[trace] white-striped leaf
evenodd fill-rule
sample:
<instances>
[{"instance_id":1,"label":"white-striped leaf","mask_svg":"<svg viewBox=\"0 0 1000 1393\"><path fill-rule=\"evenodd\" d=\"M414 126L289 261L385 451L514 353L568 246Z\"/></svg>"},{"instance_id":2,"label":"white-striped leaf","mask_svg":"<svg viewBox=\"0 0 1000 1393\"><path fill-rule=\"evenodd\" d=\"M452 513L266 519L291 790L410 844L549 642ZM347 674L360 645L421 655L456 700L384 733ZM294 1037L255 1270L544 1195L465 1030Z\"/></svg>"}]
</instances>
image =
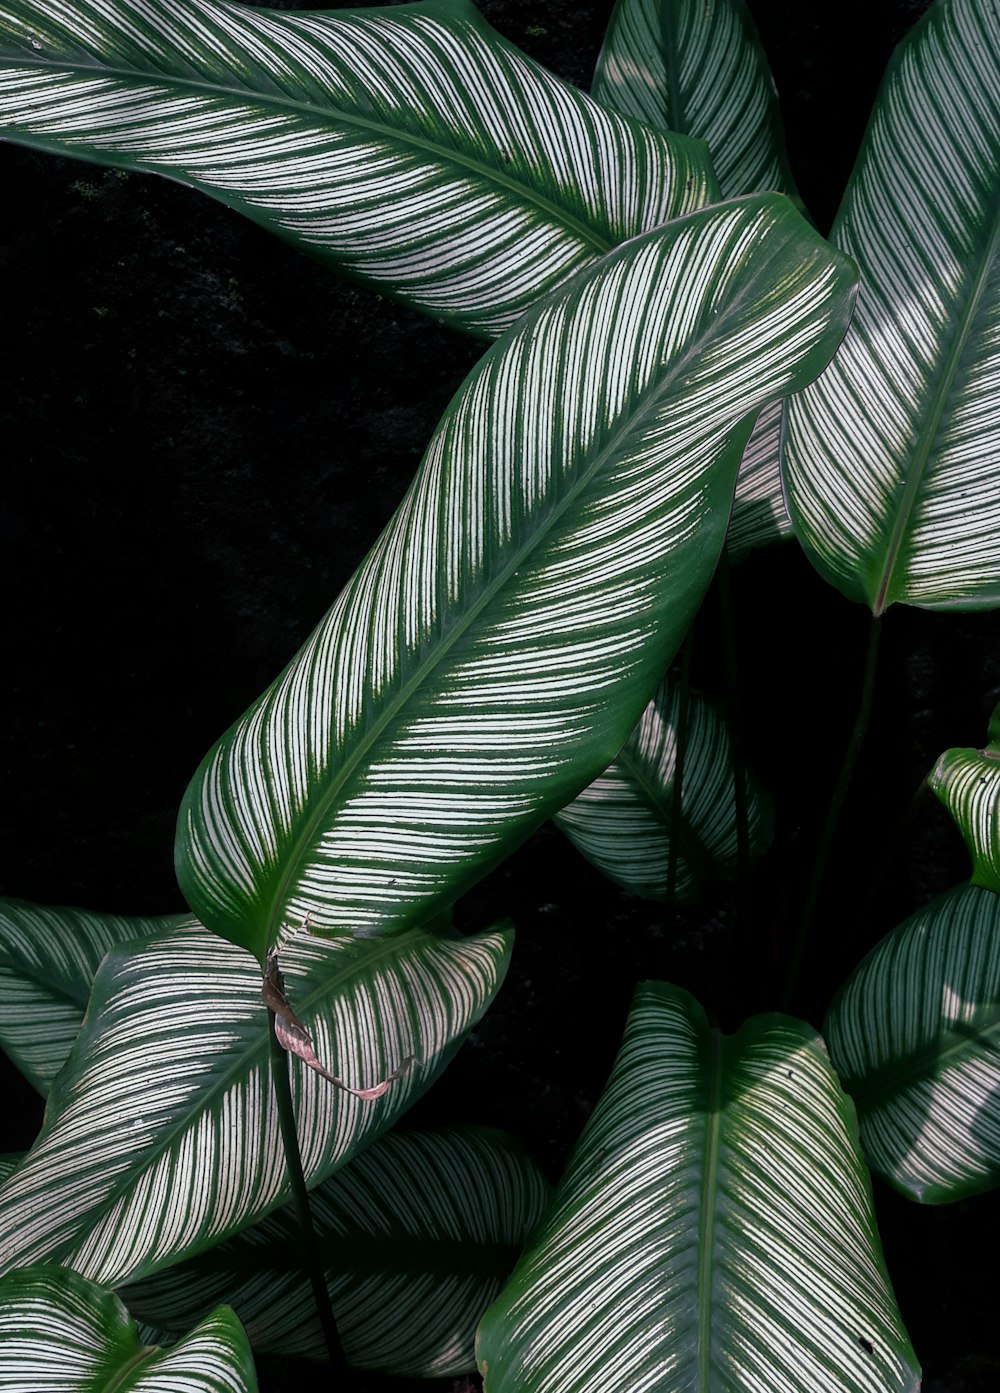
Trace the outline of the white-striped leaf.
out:
<instances>
[{"instance_id":1,"label":"white-striped leaf","mask_svg":"<svg viewBox=\"0 0 1000 1393\"><path fill-rule=\"evenodd\" d=\"M682 694L680 684L670 677L666 678L611 766L553 819L584 856L618 884L636 894L660 900L665 897L671 849L675 845L677 901L691 903L702 897L709 882L732 879L739 871L738 844L732 751L724 721L705 698L689 692L679 826L674 827L674 785ZM746 775L750 856L756 860L769 845L773 821L770 801L756 781Z\"/></svg>"},{"instance_id":2,"label":"white-striped leaf","mask_svg":"<svg viewBox=\"0 0 1000 1393\"><path fill-rule=\"evenodd\" d=\"M981 750L956 748L943 752L927 780L931 788L948 809L962 834L973 861L972 883L1000 893L1000 705L991 714L988 745Z\"/></svg>"},{"instance_id":3,"label":"white-striped leaf","mask_svg":"<svg viewBox=\"0 0 1000 1393\"><path fill-rule=\"evenodd\" d=\"M96 0L11 0L0 13L0 135L47 150L183 179L323 258L438 317L475 332L494 335L512 323L536 300L616 244L718 196L707 153L700 142L644 129L605 110L540 67L497 36L465 0L435 0L399 7L323 13L270 11L216 0L145 0L141 7Z\"/></svg>"},{"instance_id":4,"label":"white-striped leaf","mask_svg":"<svg viewBox=\"0 0 1000 1393\"><path fill-rule=\"evenodd\" d=\"M80 1028L95 973L106 953L113 947L185 922L186 916L126 917L67 908L45 907L9 899L0 899L0 1045L39 1092L46 1096L53 1079L64 1064Z\"/></svg>"},{"instance_id":5,"label":"white-striped leaf","mask_svg":"<svg viewBox=\"0 0 1000 1393\"><path fill-rule=\"evenodd\" d=\"M598 62L591 93L599 102L658 129L696 136L706 141L724 199L772 190L795 197L795 185L787 157L775 83L752 19L742 0L617 0Z\"/></svg>"},{"instance_id":6,"label":"white-striped leaf","mask_svg":"<svg viewBox=\"0 0 1000 1393\"><path fill-rule=\"evenodd\" d=\"M785 464L789 500L797 533L815 567L848 597L866 603L877 616L896 601L931 608L987 607L1000 603L1000 199L1000 3L996 0L938 0L898 49L890 64L831 239L858 263L862 287L852 328L828 372L790 405Z\"/></svg>"},{"instance_id":7,"label":"white-striped leaf","mask_svg":"<svg viewBox=\"0 0 1000 1393\"><path fill-rule=\"evenodd\" d=\"M184 798L177 842L178 875L188 902L205 924L262 955L286 923L358 932L391 932L449 902L605 768L626 739L678 645L709 580L724 537L738 460L756 409L821 369L843 333L853 293L852 269L814 235L787 200L771 195L705 209L624 246L536 309L482 359L446 412L406 498L365 562L290 667L207 756Z\"/></svg>"},{"instance_id":8,"label":"white-striped leaf","mask_svg":"<svg viewBox=\"0 0 1000 1393\"><path fill-rule=\"evenodd\" d=\"M1000 897L989 890L965 885L950 891L902 923L870 953L843 986L831 1006L824 1029L836 1070L857 1105L863 1146L870 1165L901 1193L930 1204L952 1200L1000 1185Z\"/></svg>"},{"instance_id":9,"label":"white-striped leaf","mask_svg":"<svg viewBox=\"0 0 1000 1393\"><path fill-rule=\"evenodd\" d=\"M6 1393L100 1393L117 1388L132 1393L257 1393L257 1380L247 1337L232 1311L221 1308L208 1315L199 1326L168 1351L145 1346L119 1297L70 1271L54 1267L32 1267L13 1272L0 1279L0 1385Z\"/></svg>"},{"instance_id":10,"label":"white-striped leaf","mask_svg":"<svg viewBox=\"0 0 1000 1393\"><path fill-rule=\"evenodd\" d=\"M874 1220L868 1175L858 1151L853 1109L839 1088L820 1040L807 1025L782 1016L755 1017L729 1038L709 1029L703 1011L685 992L653 982L638 989L619 1058L545 1219L504 1291L480 1324L476 1353L488 1393L685 1393L696 1388L721 1393L882 1393L919 1388L918 1370L889 1285Z\"/></svg>"},{"instance_id":11,"label":"white-striped leaf","mask_svg":"<svg viewBox=\"0 0 1000 1393\"><path fill-rule=\"evenodd\" d=\"M193 924L111 952L97 973L84 1025L67 1065L53 1084L40 1137L0 1193L0 1271L43 1259L62 1263L105 1285L118 1285L205 1249L287 1201L289 1192L271 1087L267 1027L258 968L247 954ZM288 995L315 1042L318 1055L352 1083L372 1083L412 1053L416 1063L378 1102L365 1102L336 1089L294 1059L291 1066L304 1171L314 1185L380 1135L436 1078L497 990L509 957L510 933L494 931L463 940L417 930L383 941L295 937L281 953Z\"/></svg>"},{"instance_id":12,"label":"white-striped leaf","mask_svg":"<svg viewBox=\"0 0 1000 1393\"><path fill-rule=\"evenodd\" d=\"M617 0L595 75L593 95L604 104L656 127L706 139L724 198L774 190L798 198L787 156L775 85L753 21L742 0ZM739 560L754 548L792 534L781 482L781 448L782 404L766 407L743 454L727 545L731 560Z\"/></svg>"},{"instance_id":13,"label":"white-striped leaf","mask_svg":"<svg viewBox=\"0 0 1000 1393\"><path fill-rule=\"evenodd\" d=\"M480 1317L499 1291L550 1197L548 1183L517 1142L502 1134L473 1128L433 1134L393 1131L312 1192L311 1205L338 1330L350 1365L396 1375L437 1378L474 1369L474 1336ZM130 1310L170 1331L190 1329L203 1313L223 1301L237 1312L256 1351L324 1359L327 1354L311 1291L296 1260L298 1226L293 1212L287 1207L209 1253L121 1291Z\"/></svg>"}]
</instances>

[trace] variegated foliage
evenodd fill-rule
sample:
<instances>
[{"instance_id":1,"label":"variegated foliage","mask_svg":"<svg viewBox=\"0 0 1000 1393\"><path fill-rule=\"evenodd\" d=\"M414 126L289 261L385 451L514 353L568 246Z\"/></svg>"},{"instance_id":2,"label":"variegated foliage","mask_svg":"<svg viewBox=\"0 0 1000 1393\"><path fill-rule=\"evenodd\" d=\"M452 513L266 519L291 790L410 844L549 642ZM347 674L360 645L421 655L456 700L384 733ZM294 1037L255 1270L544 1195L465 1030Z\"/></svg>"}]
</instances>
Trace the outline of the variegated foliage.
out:
<instances>
[{"instance_id":1,"label":"variegated foliage","mask_svg":"<svg viewBox=\"0 0 1000 1393\"><path fill-rule=\"evenodd\" d=\"M992 713L986 747L982 749L950 749L941 755L929 777L930 787L949 810L965 841L972 859L972 883L1000 893L1000 705Z\"/></svg>"},{"instance_id":2,"label":"variegated foliage","mask_svg":"<svg viewBox=\"0 0 1000 1393\"><path fill-rule=\"evenodd\" d=\"M818 1036L807 1026L783 1016L755 1017L729 1038L709 1029L701 1007L679 989L654 983L639 988L618 1061L543 1222L507 1286L480 1326L476 1352L488 1393L681 1393L696 1388L722 1393L785 1389L801 1393L882 1393L919 1388L919 1374L886 1275L876 1231L867 1172L858 1152L853 1108L841 1092Z\"/></svg>"},{"instance_id":3,"label":"variegated foliage","mask_svg":"<svg viewBox=\"0 0 1000 1393\"><path fill-rule=\"evenodd\" d=\"M863 1145L870 1165L901 1193L925 1202L944 1202L994 1187L1000 1182L1000 896L989 890L968 886L952 890L902 923L867 956L835 998L824 1027L833 1062L857 1106Z\"/></svg>"},{"instance_id":4,"label":"variegated foliage","mask_svg":"<svg viewBox=\"0 0 1000 1393\"><path fill-rule=\"evenodd\" d=\"M694 693L689 693L679 815L676 825L674 803L678 733L683 695L679 683L667 678L612 764L553 820L588 859L623 888L653 899L665 898L671 854L676 857L676 900L690 903L702 897L709 883L732 879L740 870L732 750L724 722L708 701ZM744 773L748 822L748 852L755 859L767 849L772 829L772 804L758 784Z\"/></svg>"},{"instance_id":5,"label":"variegated foliage","mask_svg":"<svg viewBox=\"0 0 1000 1393\"><path fill-rule=\"evenodd\" d=\"M106 953L113 947L190 921L188 916L128 917L64 908L41 907L21 901L0 899L0 1045L42 1095L47 1095L52 1080L64 1064L80 1028L95 973Z\"/></svg>"},{"instance_id":6,"label":"variegated foliage","mask_svg":"<svg viewBox=\"0 0 1000 1393\"><path fill-rule=\"evenodd\" d=\"M67 1064L52 1086L42 1133L0 1192L0 1270L48 1259L110 1286L139 1277L207 1247L253 1222L289 1198L285 1164L271 1088L268 1037L259 970L249 956L193 923L111 951L96 976L86 1020ZM439 1073L500 985L510 948L510 933L494 931L461 941L418 929L385 941L319 940L299 934L281 955L289 995L316 1042L317 1054L351 1082L366 1083L383 1076L409 1054L418 1062L376 1105L345 1094L292 1060L292 1081L304 1170L309 1184L316 1184L386 1130Z\"/></svg>"},{"instance_id":7,"label":"variegated foliage","mask_svg":"<svg viewBox=\"0 0 1000 1393\"><path fill-rule=\"evenodd\" d=\"M1000 0L938 0L903 42L889 66L831 239L857 262L862 291L850 333L828 372L792 403L786 445L787 488L797 533L816 568L849 597L868 604L877 616L896 601L938 609L1000 604L1000 125Z\"/></svg>"},{"instance_id":8,"label":"variegated foliage","mask_svg":"<svg viewBox=\"0 0 1000 1393\"><path fill-rule=\"evenodd\" d=\"M221 1307L206 1317L195 1330L167 1351L144 1346L120 1298L70 1271L55 1267L28 1267L0 1277L0 1385L6 1393L86 1393L115 1389L125 1393L257 1393L257 1380L246 1335L232 1311Z\"/></svg>"},{"instance_id":9,"label":"variegated foliage","mask_svg":"<svg viewBox=\"0 0 1000 1393\"><path fill-rule=\"evenodd\" d=\"M474 1367L474 1336L479 1319L506 1279L549 1197L549 1187L538 1169L512 1139L500 1133L475 1129L455 1129L439 1133L394 1132L382 1138L311 1193L311 1208L338 1329L350 1365L392 1374L431 1377L468 1372ZM222 1300L236 1310L256 1351L324 1359L327 1352L309 1285L297 1263L297 1222L289 1207L202 1257L177 1266L122 1290L130 1310L168 1331L185 1331Z\"/></svg>"},{"instance_id":10,"label":"variegated foliage","mask_svg":"<svg viewBox=\"0 0 1000 1393\"><path fill-rule=\"evenodd\" d=\"M617 0L595 75L592 94L604 104L655 127L698 136L707 142L724 198L775 190L797 198L787 157L774 82L753 21L742 0ZM743 454L727 544L730 558L737 561L752 549L791 534L793 528L784 502L780 464L783 405L774 403L764 409Z\"/></svg>"},{"instance_id":11,"label":"variegated foliage","mask_svg":"<svg viewBox=\"0 0 1000 1393\"><path fill-rule=\"evenodd\" d=\"M625 239L712 200L718 192L705 149L698 141L651 131L608 112L503 42L464 0L434 0L398 7L323 13L274 11L216 0L147 0L139 7L94 0L9 0L0 10L0 134L20 143L125 168L155 171L190 183L323 258L442 319L481 334L498 334L543 295Z\"/></svg>"},{"instance_id":12,"label":"variegated foliage","mask_svg":"<svg viewBox=\"0 0 1000 1393\"><path fill-rule=\"evenodd\" d=\"M779 196L763 196L695 213L624 247L530 314L486 355L448 408L405 500L362 566L289 668L207 756L183 800L177 844L178 874L187 899L204 923L261 955L286 925L310 920L316 930L393 932L445 905L606 767L635 725L702 597L723 542L739 456L758 407L815 375L836 348L850 312L854 274Z\"/></svg>"}]
</instances>

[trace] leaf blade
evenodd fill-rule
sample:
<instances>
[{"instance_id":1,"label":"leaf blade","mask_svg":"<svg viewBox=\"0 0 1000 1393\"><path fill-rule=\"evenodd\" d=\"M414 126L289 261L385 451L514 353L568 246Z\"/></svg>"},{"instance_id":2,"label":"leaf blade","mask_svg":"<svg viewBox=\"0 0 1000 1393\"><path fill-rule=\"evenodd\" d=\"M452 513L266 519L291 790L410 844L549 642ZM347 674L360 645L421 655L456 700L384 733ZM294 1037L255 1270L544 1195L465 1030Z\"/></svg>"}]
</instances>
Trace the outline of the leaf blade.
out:
<instances>
[{"instance_id":1,"label":"leaf blade","mask_svg":"<svg viewBox=\"0 0 1000 1393\"><path fill-rule=\"evenodd\" d=\"M707 209L627 245L529 315L482 359L447 412L402 506L342 596L286 672L207 756L184 798L178 832L177 871L186 899L208 926L262 956L283 925L309 921L320 931L387 932L450 901L607 765L628 735L686 628L721 547L738 458L754 408L826 362L846 322L854 278L777 195Z\"/></svg>"},{"instance_id":2,"label":"leaf blade","mask_svg":"<svg viewBox=\"0 0 1000 1393\"><path fill-rule=\"evenodd\" d=\"M995 484L1000 366L992 329L1000 303L1000 210L992 178L1000 155L1000 12L995 3L972 5L963 0L939 0L895 52L830 238L857 262L863 279L857 312L840 354L824 376L790 403L785 478L797 533L816 569L850 598L869 605L877 616L896 602L931 608L991 607L1000 602L1000 553L996 545L1000 512Z\"/></svg>"},{"instance_id":3,"label":"leaf blade","mask_svg":"<svg viewBox=\"0 0 1000 1393\"><path fill-rule=\"evenodd\" d=\"M1000 894L1000 825L997 784L1000 760L1000 707L996 707L991 718L988 744L982 749L950 749L942 754L928 778L930 788L948 809L967 845L973 865L972 883Z\"/></svg>"},{"instance_id":4,"label":"leaf blade","mask_svg":"<svg viewBox=\"0 0 1000 1393\"><path fill-rule=\"evenodd\" d=\"M625 238L709 201L715 188L707 158L697 143L653 133L612 115L523 56L487 27L470 4L438 0L391 9L289 14L211 0L154 0L125 17L86 0L17 0L0 16L0 129L8 138L64 153L181 178L297 244L433 315L481 335L498 334L541 296Z\"/></svg>"},{"instance_id":5,"label":"leaf blade","mask_svg":"<svg viewBox=\"0 0 1000 1393\"><path fill-rule=\"evenodd\" d=\"M454 1129L440 1133L390 1132L311 1193L310 1202L338 1329L351 1366L399 1376L440 1377L465 1373L474 1367L473 1341L478 1320L507 1277L525 1237L540 1217L550 1190L540 1172L511 1138L479 1129ZM264 1219L252 1232L224 1243L207 1255L127 1287L122 1294L130 1309L171 1331L190 1327L203 1311L223 1301L235 1309L256 1351L324 1359L325 1350L310 1288L295 1264L297 1222L287 1207Z\"/></svg>"},{"instance_id":6,"label":"leaf blade","mask_svg":"<svg viewBox=\"0 0 1000 1393\"><path fill-rule=\"evenodd\" d=\"M896 927L861 963L834 998L824 1028L834 1064L857 1105L863 1145L870 1165L900 1192L923 1203L943 1203L987 1190L1000 1183L1000 1009L1000 896L979 887L963 886L946 893Z\"/></svg>"},{"instance_id":7,"label":"leaf blade","mask_svg":"<svg viewBox=\"0 0 1000 1393\"><path fill-rule=\"evenodd\" d=\"M41 1135L0 1192L0 1269L40 1260L60 1262L111 1286L171 1264L244 1227L288 1199L284 1158L271 1089L266 1022L259 973L247 955L195 924L111 952L96 977L86 1020L68 1065L53 1086ZM510 933L497 931L458 941L419 930L387 941L315 940L303 934L284 947L282 960L290 994L320 1054L361 1084L390 1072L385 1063L415 1053L421 1061L376 1105L337 1091L296 1060L291 1064L304 1172L315 1185L386 1129L445 1067L465 1031L480 1017L503 977L510 948Z\"/></svg>"},{"instance_id":8,"label":"leaf blade","mask_svg":"<svg viewBox=\"0 0 1000 1393\"><path fill-rule=\"evenodd\" d=\"M619 1058L544 1222L505 1290L481 1323L476 1353L489 1393L559 1388L566 1393L624 1393L625 1389L789 1388L827 1393L918 1388L918 1373L881 1259L866 1172L857 1152L853 1116L813 1031L783 1016L756 1017L733 1036L719 1040L686 992L650 982L638 990Z\"/></svg>"}]
</instances>

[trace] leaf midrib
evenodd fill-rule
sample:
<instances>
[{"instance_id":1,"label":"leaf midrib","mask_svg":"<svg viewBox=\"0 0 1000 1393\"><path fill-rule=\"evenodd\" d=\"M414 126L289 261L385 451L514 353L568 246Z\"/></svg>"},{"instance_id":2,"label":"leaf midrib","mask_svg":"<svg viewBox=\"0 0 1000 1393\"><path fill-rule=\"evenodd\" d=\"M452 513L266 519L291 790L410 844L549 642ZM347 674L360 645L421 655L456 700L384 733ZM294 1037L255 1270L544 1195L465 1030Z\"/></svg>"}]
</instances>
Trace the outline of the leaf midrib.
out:
<instances>
[{"instance_id":1,"label":"leaf midrib","mask_svg":"<svg viewBox=\"0 0 1000 1393\"><path fill-rule=\"evenodd\" d=\"M689 779L682 782L679 816L676 825L673 820L671 806L665 806L660 787L645 765L626 745L619 753L617 761L633 785L638 799L647 810L668 840L675 839L679 851L696 883L701 885L709 873L711 863L694 823L684 808L685 787L689 787ZM672 793L675 787L676 769L665 792Z\"/></svg>"},{"instance_id":2,"label":"leaf midrib","mask_svg":"<svg viewBox=\"0 0 1000 1393\"><path fill-rule=\"evenodd\" d=\"M324 789L308 798L312 814L303 822L301 833L284 846L282 868L265 924L266 943L273 942L284 920L283 910L300 876L300 869L317 839L317 829L325 824L329 810L385 732L405 710L415 693L426 683L483 612L493 604L528 557L535 554L579 496L586 491L620 445L621 439L639 429L692 361L701 357L701 344L719 333L720 315L714 315L648 393L641 405L594 456L591 464L579 468L560 499L533 515L540 521L529 540L515 550L484 587L473 604L453 623L429 656L417 667L375 718ZM727 304L730 315L736 311L755 292L743 282ZM702 209L675 221L671 227L705 215ZM743 417L735 417L729 424L733 429Z\"/></svg>"},{"instance_id":3,"label":"leaf midrib","mask_svg":"<svg viewBox=\"0 0 1000 1393\"><path fill-rule=\"evenodd\" d=\"M451 162L464 171L472 172L478 179L491 182L525 202L533 203L551 222L573 234L599 256L617 244L603 235L530 185L521 182L453 147L436 144L417 134L335 107L327 108L286 96L181 76L159 74L133 67L88 64L79 59L58 62L45 58L1 56L0 61L13 67L70 73L79 77L103 78L165 87L169 95L173 88L237 100L243 104L254 104L309 117L321 128L339 122L375 136L388 144L395 143L420 154L430 153L435 163ZM157 159L125 151L113 151L116 156L159 172ZM239 192L217 190L191 174L191 182L225 202L242 197ZM48 139L70 144L70 137L53 137L49 132Z\"/></svg>"},{"instance_id":4,"label":"leaf midrib","mask_svg":"<svg viewBox=\"0 0 1000 1393\"><path fill-rule=\"evenodd\" d=\"M1000 204L993 214L993 231L987 239L963 309L954 327L951 345L946 356L924 417L924 425L901 486L897 485L895 496L899 500L873 607L873 614L878 618L894 600L889 595L900 553L911 527L911 517L957 379L962 368L966 350L1000 244Z\"/></svg>"}]
</instances>

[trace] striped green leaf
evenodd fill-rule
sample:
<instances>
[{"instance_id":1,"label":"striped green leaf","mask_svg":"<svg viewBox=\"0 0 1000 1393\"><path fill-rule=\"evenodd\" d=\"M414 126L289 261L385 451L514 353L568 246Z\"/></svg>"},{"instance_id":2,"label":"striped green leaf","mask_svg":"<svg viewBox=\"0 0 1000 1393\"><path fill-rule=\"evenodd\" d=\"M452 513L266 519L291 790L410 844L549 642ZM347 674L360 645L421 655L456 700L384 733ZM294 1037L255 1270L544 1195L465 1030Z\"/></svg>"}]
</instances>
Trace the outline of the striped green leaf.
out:
<instances>
[{"instance_id":1,"label":"striped green leaf","mask_svg":"<svg viewBox=\"0 0 1000 1393\"><path fill-rule=\"evenodd\" d=\"M708 145L724 198L775 190L798 198L787 157L774 82L753 21L742 0L617 0L595 75L593 95L604 104L655 127L701 137ZM737 561L754 548L792 534L781 482L781 428L784 408L776 402L764 410L746 447L740 470L727 546L731 559Z\"/></svg>"},{"instance_id":2,"label":"striped green leaf","mask_svg":"<svg viewBox=\"0 0 1000 1393\"><path fill-rule=\"evenodd\" d=\"M53 1079L64 1064L81 1025L93 979L104 956L112 947L186 922L184 916L154 918L117 916L67 908L44 907L16 900L0 899L0 1045L41 1094L47 1095Z\"/></svg>"},{"instance_id":3,"label":"striped green leaf","mask_svg":"<svg viewBox=\"0 0 1000 1393\"><path fill-rule=\"evenodd\" d=\"M397 1375L440 1377L466 1372L474 1368L474 1337L479 1318L498 1293L550 1196L547 1182L519 1145L504 1134L477 1129L457 1129L440 1133L393 1132L377 1142L312 1193L311 1204L338 1329L350 1365ZM289 1207L205 1255L123 1289L130 1310L170 1331L188 1330L204 1313L223 1301L237 1312L256 1351L324 1359L326 1350L310 1289L297 1263L297 1222Z\"/></svg>"},{"instance_id":4,"label":"striped green leaf","mask_svg":"<svg viewBox=\"0 0 1000 1393\"><path fill-rule=\"evenodd\" d=\"M257 1393L257 1381L250 1349L243 1329L231 1310L219 1308L169 1351L143 1346L134 1323L118 1297L70 1271L54 1267L29 1267L0 1278L0 1386L8 1393L99 1393L113 1389L125 1393Z\"/></svg>"},{"instance_id":5,"label":"striped green leaf","mask_svg":"<svg viewBox=\"0 0 1000 1393\"><path fill-rule=\"evenodd\" d=\"M846 341L827 373L791 404L786 445L786 482L796 531L816 568L848 597L868 604L876 615L898 602L932 608L988 607L1000 603L1000 365L996 327L1000 313L1000 4L997 0L938 0L899 48L890 64L831 239L856 261L862 277L858 309Z\"/></svg>"},{"instance_id":6,"label":"striped green leaf","mask_svg":"<svg viewBox=\"0 0 1000 1393\"><path fill-rule=\"evenodd\" d=\"M1000 1185L1000 895L967 885L950 891L902 923L867 956L837 995L823 1027L834 1065L857 1106L863 1145L870 1165L900 1192L926 1203L945 1202Z\"/></svg>"},{"instance_id":7,"label":"striped green leaf","mask_svg":"<svg viewBox=\"0 0 1000 1393\"><path fill-rule=\"evenodd\" d=\"M654 982L638 989L619 1058L542 1225L478 1332L477 1355L488 1393L626 1393L639 1389L684 1393L697 1388L719 1393L784 1390L790 1393L881 1393L919 1388L918 1370L888 1282L874 1221L868 1175L857 1149L853 1108L838 1087L819 1037L808 1026L782 1016L755 1017L729 1038L709 1029L703 1011L684 991Z\"/></svg>"},{"instance_id":8,"label":"striped green leaf","mask_svg":"<svg viewBox=\"0 0 1000 1393\"><path fill-rule=\"evenodd\" d=\"M981 750L956 748L943 753L929 776L929 785L951 814L963 836L973 861L972 883L1000 893L1000 705L992 713L987 746Z\"/></svg>"},{"instance_id":9,"label":"striped green leaf","mask_svg":"<svg viewBox=\"0 0 1000 1393\"><path fill-rule=\"evenodd\" d=\"M795 185L787 157L775 85L752 18L742 0L617 0L598 62L591 94L600 102L658 129L688 134L706 140L723 198L770 191L795 196Z\"/></svg>"},{"instance_id":10,"label":"striped green leaf","mask_svg":"<svg viewBox=\"0 0 1000 1393\"><path fill-rule=\"evenodd\" d=\"M284 925L310 920L317 929L389 933L448 903L607 766L624 742L677 647L709 580L724 537L738 460L756 409L817 372L834 352L851 307L853 272L816 237L786 200L773 195L703 210L624 246L530 314L482 359L446 412L407 496L365 562L289 668L207 756L186 794L179 823L176 866L186 899L205 924L262 955Z\"/></svg>"},{"instance_id":11,"label":"striped green leaf","mask_svg":"<svg viewBox=\"0 0 1000 1393\"><path fill-rule=\"evenodd\" d=\"M0 13L0 136L63 154L182 179L322 258L441 319L480 334L498 334L543 295L625 239L712 200L717 192L706 151L697 141L650 131L606 111L538 66L495 34L466 0L435 0L399 7L322 13L273 11L214 0L147 0L140 6L109 6L94 0L11 0Z\"/></svg>"},{"instance_id":12,"label":"striped green leaf","mask_svg":"<svg viewBox=\"0 0 1000 1393\"><path fill-rule=\"evenodd\" d=\"M689 693L679 826L674 827L674 789L682 694L679 682L666 678L613 763L571 803L555 815L554 821L588 860L626 890L654 899L664 899L672 844L676 854L676 898L690 904L701 897L710 883L732 879L739 871L732 751L725 723L709 702L695 693ZM754 779L746 778L750 857L759 857L769 845L773 821L770 801Z\"/></svg>"},{"instance_id":13,"label":"striped green leaf","mask_svg":"<svg viewBox=\"0 0 1000 1393\"><path fill-rule=\"evenodd\" d=\"M118 1285L205 1249L288 1201L286 1171L271 1088L268 1034L258 968L241 950L192 924L111 951L96 976L86 1019L69 1061L52 1086L41 1135L0 1192L0 1271L44 1259L61 1263L104 1285ZM414 929L387 941L317 940L300 933L281 952L288 995L313 1038L317 1053L351 1083L371 1084L412 1053L417 1061L379 1102L366 1102L332 1087L295 1059L290 1067L307 1181L315 1185L381 1134L434 1081L500 985L510 948L510 933L494 931L461 941Z\"/></svg>"}]
</instances>

